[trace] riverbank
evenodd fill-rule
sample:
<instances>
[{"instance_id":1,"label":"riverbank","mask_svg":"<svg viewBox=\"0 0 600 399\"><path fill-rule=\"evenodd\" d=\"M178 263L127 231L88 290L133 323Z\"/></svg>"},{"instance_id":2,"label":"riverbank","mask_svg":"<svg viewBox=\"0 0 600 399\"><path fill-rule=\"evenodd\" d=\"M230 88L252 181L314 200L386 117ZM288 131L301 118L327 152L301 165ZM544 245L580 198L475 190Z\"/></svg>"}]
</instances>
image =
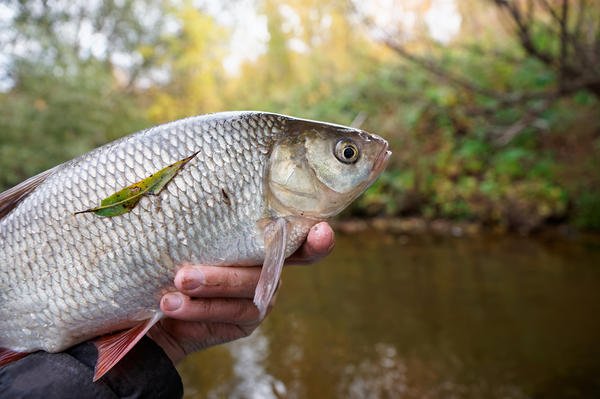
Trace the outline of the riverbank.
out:
<instances>
[{"instance_id":1,"label":"riverbank","mask_svg":"<svg viewBox=\"0 0 600 399\"><path fill-rule=\"evenodd\" d=\"M429 234L459 237L464 236L468 237L483 233L494 234L508 234L529 235L570 238L582 235L600 237L600 232L581 231L567 224L552 224L542 225L530 230L524 229L516 230L502 225L489 226L479 222L465 221L457 221L445 219L429 219L414 217L401 218L395 217L379 217L366 219L352 218L336 220L330 222L335 230L343 234L353 234L371 230L397 235L410 235Z\"/></svg>"}]
</instances>

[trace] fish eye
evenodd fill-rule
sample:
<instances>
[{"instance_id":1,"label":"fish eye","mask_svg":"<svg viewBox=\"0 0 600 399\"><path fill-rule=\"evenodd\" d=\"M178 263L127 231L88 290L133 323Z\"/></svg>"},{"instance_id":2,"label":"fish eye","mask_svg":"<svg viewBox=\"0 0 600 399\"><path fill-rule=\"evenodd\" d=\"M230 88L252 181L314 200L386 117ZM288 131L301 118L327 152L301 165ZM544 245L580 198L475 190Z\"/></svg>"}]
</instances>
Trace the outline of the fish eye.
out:
<instances>
[{"instance_id":1,"label":"fish eye","mask_svg":"<svg viewBox=\"0 0 600 399\"><path fill-rule=\"evenodd\" d=\"M342 139L337 142L335 149L335 155L338 160L343 163L350 164L357 162L360 154L359 150L355 143L349 139Z\"/></svg>"}]
</instances>

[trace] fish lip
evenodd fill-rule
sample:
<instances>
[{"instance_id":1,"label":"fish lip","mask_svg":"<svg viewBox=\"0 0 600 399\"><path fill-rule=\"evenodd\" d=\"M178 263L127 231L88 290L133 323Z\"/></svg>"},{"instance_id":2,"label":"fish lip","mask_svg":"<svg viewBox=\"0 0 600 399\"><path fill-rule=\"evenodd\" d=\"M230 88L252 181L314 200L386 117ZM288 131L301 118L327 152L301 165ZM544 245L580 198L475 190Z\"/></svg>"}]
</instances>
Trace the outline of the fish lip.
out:
<instances>
[{"instance_id":1,"label":"fish lip","mask_svg":"<svg viewBox=\"0 0 600 399\"><path fill-rule=\"evenodd\" d=\"M375 174L379 174L386 166L392 153L389 149L389 145L388 145L387 141L386 141L382 139L384 143L385 144L377 157L377 158L374 164L372 173Z\"/></svg>"}]
</instances>

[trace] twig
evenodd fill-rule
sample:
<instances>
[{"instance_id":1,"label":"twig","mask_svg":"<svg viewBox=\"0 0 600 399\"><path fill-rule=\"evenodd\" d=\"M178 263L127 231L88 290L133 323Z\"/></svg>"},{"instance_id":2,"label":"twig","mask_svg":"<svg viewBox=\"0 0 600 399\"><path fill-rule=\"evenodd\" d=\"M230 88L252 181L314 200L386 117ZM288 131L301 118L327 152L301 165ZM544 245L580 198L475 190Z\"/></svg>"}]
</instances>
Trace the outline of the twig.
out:
<instances>
[{"instance_id":1,"label":"twig","mask_svg":"<svg viewBox=\"0 0 600 399\"><path fill-rule=\"evenodd\" d=\"M566 78L567 60L568 56L567 51L567 43L568 33L567 29L568 11L569 11L568 4L568 0L562 0L562 10L559 22L560 22L560 60L559 58L560 66L560 72L559 85L562 86Z\"/></svg>"},{"instance_id":2,"label":"twig","mask_svg":"<svg viewBox=\"0 0 600 399\"><path fill-rule=\"evenodd\" d=\"M362 125L363 125L367 118L367 113L363 111L360 111L353 120L350 125L352 127L356 129L360 129Z\"/></svg>"},{"instance_id":3,"label":"twig","mask_svg":"<svg viewBox=\"0 0 600 399\"><path fill-rule=\"evenodd\" d=\"M436 62L418 56L410 52L403 47L392 40L389 37L384 40L384 43L399 55L408 60L422 67L431 73L447 81L462 87L468 90L488 97L497 98L501 98L502 94L494 91L486 89L466 79L452 74L448 71L439 66Z\"/></svg>"},{"instance_id":4,"label":"twig","mask_svg":"<svg viewBox=\"0 0 600 399\"><path fill-rule=\"evenodd\" d=\"M520 119L505 130L494 140L496 145L501 146L507 145L509 143L526 128L532 126L534 121L551 106L555 99L551 98L544 101L535 109L531 107Z\"/></svg>"},{"instance_id":5,"label":"twig","mask_svg":"<svg viewBox=\"0 0 600 399\"><path fill-rule=\"evenodd\" d=\"M506 0L493 0L495 4L497 4L500 9L505 9L511 17L517 29L517 35L521 42L522 47L531 55L548 65L553 66L555 65L555 60L552 55L541 50L536 47L531 36L529 22L526 22L520 10L515 2L510 2ZM532 13L532 9L530 8L529 12Z\"/></svg>"}]
</instances>

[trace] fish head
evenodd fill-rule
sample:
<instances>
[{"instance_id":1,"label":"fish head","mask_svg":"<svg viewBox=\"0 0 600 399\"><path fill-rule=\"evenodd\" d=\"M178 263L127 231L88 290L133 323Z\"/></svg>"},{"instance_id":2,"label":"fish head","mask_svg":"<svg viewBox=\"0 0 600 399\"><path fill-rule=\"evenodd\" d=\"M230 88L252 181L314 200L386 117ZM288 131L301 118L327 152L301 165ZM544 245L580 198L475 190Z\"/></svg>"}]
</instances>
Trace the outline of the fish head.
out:
<instances>
[{"instance_id":1,"label":"fish head","mask_svg":"<svg viewBox=\"0 0 600 399\"><path fill-rule=\"evenodd\" d=\"M280 214L288 214L319 218L328 218L340 212L373 183L385 167L391 154L387 141L380 137L361 130L343 126L311 121L294 119L287 122L287 135L276 143L271 155L267 177L272 208Z\"/></svg>"}]
</instances>

